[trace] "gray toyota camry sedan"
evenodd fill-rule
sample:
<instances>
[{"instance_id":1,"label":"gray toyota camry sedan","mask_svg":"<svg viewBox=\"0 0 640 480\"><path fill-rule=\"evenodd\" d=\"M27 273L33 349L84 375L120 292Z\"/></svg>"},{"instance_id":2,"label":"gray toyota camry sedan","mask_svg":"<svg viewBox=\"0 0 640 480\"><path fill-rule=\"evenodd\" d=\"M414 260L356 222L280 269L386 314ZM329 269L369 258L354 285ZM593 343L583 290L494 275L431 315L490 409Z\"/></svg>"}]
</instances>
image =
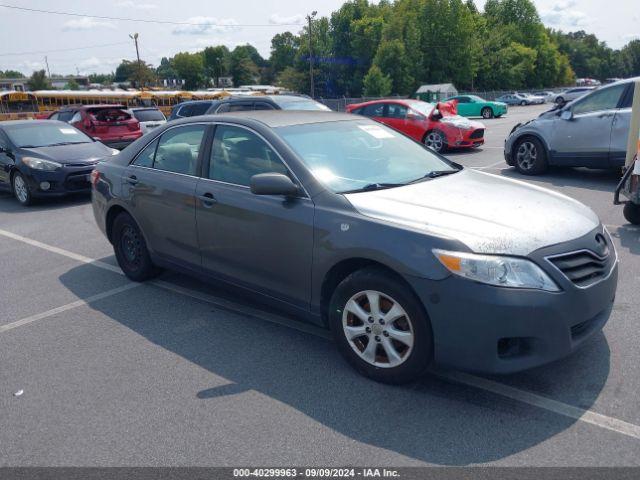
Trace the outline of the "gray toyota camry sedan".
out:
<instances>
[{"instance_id":1,"label":"gray toyota camry sedan","mask_svg":"<svg viewBox=\"0 0 640 480\"><path fill-rule=\"evenodd\" d=\"M399 133L363 117L327 112L259 111L184 119L156 129L93 170L93 210L98 224L112 244L123 272L134 281L148 280L165 268L226 282L332 331L340 351L357 370L375 380L392 383L407 382L422 374L430 364L484 372L507 373L534 367L568 355L603 327L609 317L617 286L617 255L609 234L591 210L571 198L527 184L460 167Z\"/></svg>"}]
</instances>

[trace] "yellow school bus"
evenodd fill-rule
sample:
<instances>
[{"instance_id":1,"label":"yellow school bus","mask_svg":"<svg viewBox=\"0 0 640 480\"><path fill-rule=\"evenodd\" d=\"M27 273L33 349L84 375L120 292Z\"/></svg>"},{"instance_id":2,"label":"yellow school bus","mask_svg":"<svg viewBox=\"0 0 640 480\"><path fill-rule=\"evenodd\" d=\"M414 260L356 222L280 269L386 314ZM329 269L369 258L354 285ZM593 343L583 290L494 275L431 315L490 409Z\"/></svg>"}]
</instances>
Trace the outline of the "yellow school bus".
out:
<instances>
[{"instance_id":1,"label":"yellow school bus","mask_svg":"<svg viewBox=\"0 0 640 480\"><path fill-rule=\"evenodd\" d=\"M0 121L33 118L38 111L37 99L32 93L19 91L0 91Z\"/></svg>"},{"instance_id":2,"label":"yellow school bus","mask_svg":"<svg viewBox=\"0 0 640 480\"><path fill-rule=\"evenodd\" d=\"M153 94L147 91L103 90L89 90L85 91L65 90L41 90L33 92L37 99L38 105L38 110L41 115L49 114L63 107L70 105L118 104L128 107L140 107L144 106L148 107L155 106Z\"/></svg>"}]
</instances>

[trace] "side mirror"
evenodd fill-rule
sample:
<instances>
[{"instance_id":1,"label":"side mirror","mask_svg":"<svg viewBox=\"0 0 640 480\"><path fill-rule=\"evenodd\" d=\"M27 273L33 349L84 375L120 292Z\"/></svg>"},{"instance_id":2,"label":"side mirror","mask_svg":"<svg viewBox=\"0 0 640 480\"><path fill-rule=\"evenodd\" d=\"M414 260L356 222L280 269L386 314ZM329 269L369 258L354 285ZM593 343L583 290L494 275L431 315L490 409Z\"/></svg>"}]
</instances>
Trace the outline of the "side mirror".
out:
<instances>
[{"instance_id":1,"label":"side mirror","mask_svg":"<svg viewBox=\"0 0 640 480\"><path fill-rule=\"evenodd\" d=\"M258 195L271 195L294 196L299 193L299 189L288 176L277 173L265 173L252 176L250 180L250 188L252 193Z\"/></svg>"},{"instance_id":2,"label":"side mirror","mask_svg":"<svg viewBox=\"0 0 640 480\"><path fill-rule=\"evenodd\" d=\"M565 110L563 110L560 116L561 118L562 119L567 121L572 120L573 116L573 112L569 109Z\"/></svg>"}]
</instances>

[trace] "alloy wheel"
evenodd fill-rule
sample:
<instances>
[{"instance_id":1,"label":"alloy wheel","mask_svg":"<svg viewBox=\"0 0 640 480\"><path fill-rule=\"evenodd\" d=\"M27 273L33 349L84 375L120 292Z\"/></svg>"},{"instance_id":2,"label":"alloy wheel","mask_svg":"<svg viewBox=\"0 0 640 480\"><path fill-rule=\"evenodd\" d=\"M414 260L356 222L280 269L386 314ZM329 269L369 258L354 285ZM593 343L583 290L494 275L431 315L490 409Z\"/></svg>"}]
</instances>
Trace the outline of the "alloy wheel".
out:
<instances>
[{"instance_id":1,"label":"alloy wheel","mask_svg":"<svg viewBox=\"0 0 640 480\"><path fill-rule=\"evenodd\" d=\"M439 132L430 132L425 138L425 145L430 148L437 152L439 152L443 149L444 145L444 140L442 136Z\"/></svg>"},{"instance_id":2,"label":"alloy wheel","mask_svg":"<svg viewBox=\"0 0 640 480\"><path fill-rule=\"evenodd\" d=\"M537 149L533 142L527 141L523 141L519 146L516 155L516 160L519 167L523 170L527 171L531 170L535 166L538 156Z\"/></svg>"},{"instance_id":3,"label":"alloy wheel","mask_svg":"<svg viewBox=\"0 0 640 480\"><path fill-rule=\"evenodd\" d=\"M347 301L342 314L342 323L344 334L350 346L359 357L370 365L383 368L391 368L399 366L409 358L414 344L414 332L410 317L402 306L394 299L388 295L374 290L365 290L355 294Z\"/></svg>"},{"instance_id":4,"label":"alloy wheel","mask_svg":"<svg viewBox=\"0 0 640 480\"><path fill-rule=\"evenodd\" d=\"M17 198L21 203L27 203L29 195L28 188L23 178L20 174L16 174L14 178L14 191Z\"/></svg>"}]
</instances>

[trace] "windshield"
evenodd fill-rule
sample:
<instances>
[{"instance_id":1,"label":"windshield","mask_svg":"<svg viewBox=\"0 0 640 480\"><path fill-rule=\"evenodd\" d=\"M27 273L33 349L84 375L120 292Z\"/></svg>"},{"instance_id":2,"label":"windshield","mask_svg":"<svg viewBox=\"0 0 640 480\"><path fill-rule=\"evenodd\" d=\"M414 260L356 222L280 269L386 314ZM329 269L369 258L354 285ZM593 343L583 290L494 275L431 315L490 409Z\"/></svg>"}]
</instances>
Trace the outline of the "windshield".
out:
<instances>
[{"instance_id":1,"label":"windshield","mask_svg":"<svg viewBox=\"0 0 640 480\"><path fill-rule=\"evenodd\" d=\"M307 99L302 97L289 97L281 96L283 97L274 96L270 98L283 110L310 110L315 111L319 110L328 111L330 109L324 105L311 99Z\"/></svg>"},{"instance_id":2,"label":"windshield","mask_svg":"<svg viewBox=\"0 0 640 480\"><path fill-rule=\"evenodd\" d=\"M133 113L135 118L140 122L158 121L162 121L166 120L165 116L160 110L156 109L146 109L144 110L134 110Z\"/></svg>"},{"instance_id":3,"label":"windshield","mask_svg":"<svg viewBox=\"0 0 640 480\"><path fill-rule=\"evenodd\" d=\"M334 192L342 193L363 189L373 185L388 186L397 186L426 178L433 172L455 172L457 168L418 143L380 124L362 119L355 121L344 121L280 127L275 130L299 156L316 178Z\"/></svg>"},{"instance_id":4,"label":"windshield","mask_svg":"<svg viewBox=\"0 0 640 480\"><path fill-rule=\"evenodd\" d=\"M91 139L83 133L70 125L49 121L44 121L25 124L13 125L4 125L3 128L13 143L20 148L28 148L85 143L92 143Z\"/></svg>"},{"instance_id":5,"label":"windshield","mask_svg":"<svg viewBox=\"0 0 640 480\"><path fill-rule=\"evenodd\" d=\"M434 108L434 105L430 103L424 102L412 102L408 104L412 107L410 108L426 116L429 116Z\"/></svg>"}]
</instances>

